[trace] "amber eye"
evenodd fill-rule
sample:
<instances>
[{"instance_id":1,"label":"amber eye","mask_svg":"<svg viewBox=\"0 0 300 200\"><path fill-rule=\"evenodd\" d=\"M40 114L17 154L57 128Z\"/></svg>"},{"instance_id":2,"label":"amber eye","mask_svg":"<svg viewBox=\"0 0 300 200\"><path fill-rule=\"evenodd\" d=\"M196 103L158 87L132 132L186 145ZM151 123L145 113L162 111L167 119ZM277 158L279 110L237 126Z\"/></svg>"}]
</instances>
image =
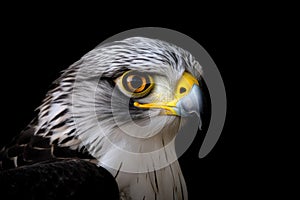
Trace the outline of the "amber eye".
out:
<instances>
[{"instance_id":1,"label":"amber eye","mask_svg":"<svg viewBox=\"0 0 300 200\"><path fill-rule=\"evenodd\" d=\"M125 89L126 93L134 98L140 98L145 96L150 92L154 85L153 80L151 76L145 73L138 72L134 71L128 71L122 75L121 80L120 82L123 88Z\"/></svg>"}]
</instances>

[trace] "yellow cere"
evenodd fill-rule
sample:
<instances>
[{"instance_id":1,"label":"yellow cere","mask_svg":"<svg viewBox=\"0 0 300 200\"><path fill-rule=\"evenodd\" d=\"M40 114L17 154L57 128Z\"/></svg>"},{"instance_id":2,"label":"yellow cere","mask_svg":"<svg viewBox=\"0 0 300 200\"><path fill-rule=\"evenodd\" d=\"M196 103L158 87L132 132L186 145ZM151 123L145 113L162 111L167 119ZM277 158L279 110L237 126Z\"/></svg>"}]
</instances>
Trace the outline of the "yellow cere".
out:
<instances>
[{"instance_id":1,"label":"yellow cere","mask_svg":"<svg viewBox=\"0 0 300 200\"><path fill-rule=\"evenodd\" d=\"M173 100L168 102L155 102L151 103L143 104L136 102L134 102L134 106L141 108L156 108L163 109L165 110L165 114L176 115L176 111L171 107L175 107L178 101L185 96L189 94L194 84L199 85L199 84L196 78L189 73L188 72L184 72L176 87L175 95Z\"/></svg>"}]
</instances>

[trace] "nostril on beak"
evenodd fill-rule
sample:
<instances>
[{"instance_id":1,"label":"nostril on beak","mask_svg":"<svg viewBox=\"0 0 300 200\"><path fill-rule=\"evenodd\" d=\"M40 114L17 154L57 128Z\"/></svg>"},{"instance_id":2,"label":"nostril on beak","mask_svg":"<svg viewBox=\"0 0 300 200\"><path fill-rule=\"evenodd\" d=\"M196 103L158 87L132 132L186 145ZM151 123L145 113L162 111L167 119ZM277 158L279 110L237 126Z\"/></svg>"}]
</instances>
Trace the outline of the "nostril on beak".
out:
<instances>
[{"instance_id":1,"label":"nostril on beak","mask_svg":"<svg viewBox=\"0 0 300 200\"><path fill-rule=\"evenodd\" d=\"M180 91L180 95L181 94L185 92L186 92L186 88L182 87L181 86L179 93Z\"/></svg>"}]
</instances>

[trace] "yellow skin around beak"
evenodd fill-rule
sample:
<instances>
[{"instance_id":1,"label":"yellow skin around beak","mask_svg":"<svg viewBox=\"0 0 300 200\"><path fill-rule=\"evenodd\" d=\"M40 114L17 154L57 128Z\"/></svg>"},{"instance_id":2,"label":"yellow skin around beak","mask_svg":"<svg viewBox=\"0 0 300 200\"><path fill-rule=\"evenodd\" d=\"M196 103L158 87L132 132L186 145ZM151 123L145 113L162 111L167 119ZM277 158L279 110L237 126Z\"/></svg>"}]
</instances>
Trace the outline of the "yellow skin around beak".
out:
<instances>
[{"instance_id":1,"label":"yellow skin around beak","mask_svg":"<svg viewBox=\"0 0 300 200\"><path fill-rule=\"evenodd\" d=\"M189 73L188 72L184 72L176 87L176 89L174 93L174 98L172 101L166 102L158 102L142 104L137 102L134 102L134 106L139 107L137 108L157 109L163 109L165 115L174 115L181 116L181 112L179 110L179 104L180 100L194 92L194 85L196 85L198 89L199 88L199 84L196 78ZM198 105L198 102L193 102L190 101L185 103L197 103ZM183 103L185 102L180 102Z\"/></svg>"}]
</instances>

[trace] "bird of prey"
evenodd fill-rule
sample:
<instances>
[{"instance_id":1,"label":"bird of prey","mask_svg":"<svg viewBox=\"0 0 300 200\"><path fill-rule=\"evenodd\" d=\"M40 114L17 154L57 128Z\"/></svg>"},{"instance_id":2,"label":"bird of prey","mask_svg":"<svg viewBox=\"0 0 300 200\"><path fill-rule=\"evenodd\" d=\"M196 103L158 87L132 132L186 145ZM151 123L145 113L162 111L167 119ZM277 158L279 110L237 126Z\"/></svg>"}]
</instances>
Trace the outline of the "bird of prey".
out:
<instances>
[{"instance_id":1,"label":"bird of prey","mask_svg":"<svg viewBox=\"0 0 300 200\"><path fill-rule=\"evenodd\" d=\"M48 93L37 110L37 115L24 131L23 131L6 146L1 151L1 159L0 166L1 170L24 167L38 166L46 162L74 159L83 160L104 168L115 178L119 191L120 199L142 200L147 199L188 199L186 185L176 155L174 139L185 117L195 114L199 116L202 107L201 86L199 82L202 76L202 68L199 63L189 52L175 45L161 40L142 37L132 37L122 40L100 45L86 54L78 61L62 72L61 76L53 83L53 88Z\"/></svg>"}]
</instances>

